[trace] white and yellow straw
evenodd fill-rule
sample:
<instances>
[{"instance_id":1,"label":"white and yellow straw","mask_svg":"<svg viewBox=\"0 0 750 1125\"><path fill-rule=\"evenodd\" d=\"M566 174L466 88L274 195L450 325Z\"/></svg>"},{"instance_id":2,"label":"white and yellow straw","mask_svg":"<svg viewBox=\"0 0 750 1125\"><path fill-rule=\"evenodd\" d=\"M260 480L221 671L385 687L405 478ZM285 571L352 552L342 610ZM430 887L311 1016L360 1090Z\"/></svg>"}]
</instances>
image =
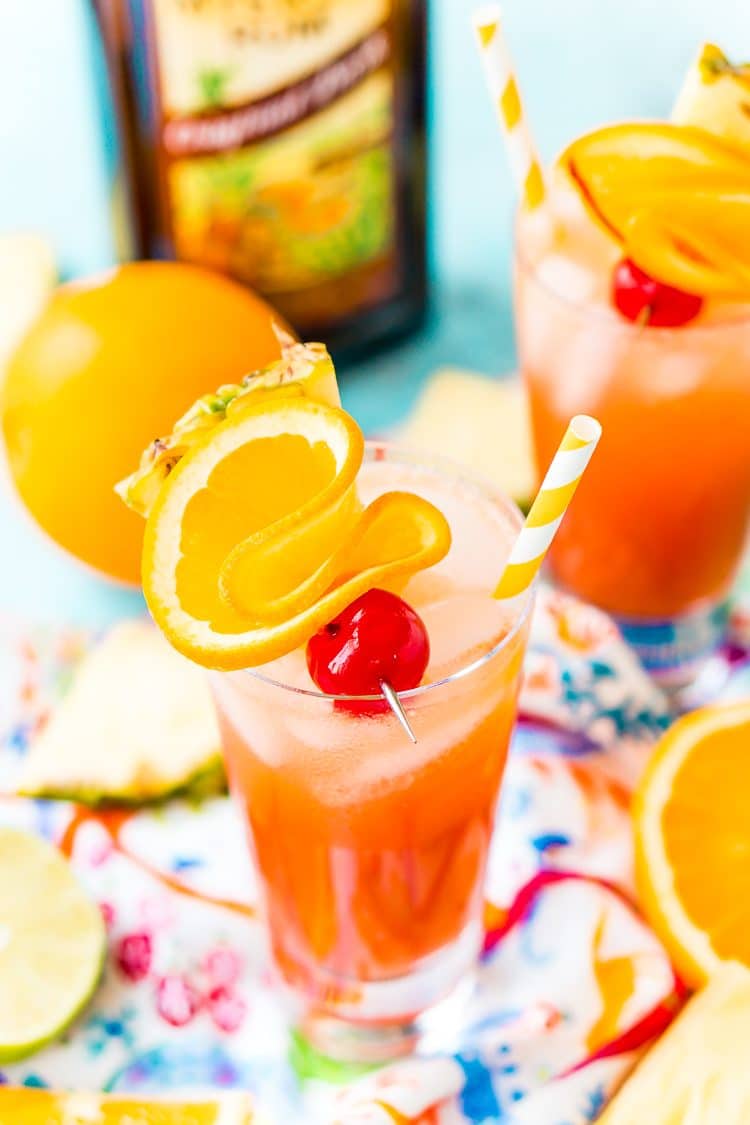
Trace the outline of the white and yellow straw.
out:
<instances>
[{"instance_id":1,"label":"white and yellow straw","mask_svg":"<svg viewBox=\"0 0 750 1125\"><path fill-rule=\"evenodd\" d=\"M513 67L502 30L500 5L490 4L476 10L472 18L488 87L505 137L512 169L524 205L532 210L545 201L546 192L542 170L525 116Z\"/></svg>"},{"instance_id":2,"label":"white and yellow straw","mask_svg":"<svg viewBox=\"0 0 750 1125\"><path fill-rule=\"evenodd\" d=\"M524 592L534 580L600 438L602 429L598 420L586 415L577 415L571 420L549 467L517 540L513 547L494 595L498 599L511 598Z\"/></svg>"}]
</instances>

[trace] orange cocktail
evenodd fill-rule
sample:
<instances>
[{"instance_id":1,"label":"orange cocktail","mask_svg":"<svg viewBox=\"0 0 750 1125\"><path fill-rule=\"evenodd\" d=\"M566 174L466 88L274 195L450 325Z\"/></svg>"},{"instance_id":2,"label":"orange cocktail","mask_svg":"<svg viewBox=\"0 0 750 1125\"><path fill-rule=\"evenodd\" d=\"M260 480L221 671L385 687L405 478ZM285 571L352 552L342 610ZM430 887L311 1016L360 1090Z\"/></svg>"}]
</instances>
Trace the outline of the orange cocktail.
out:
<instances>
[{"instance_id":1,"label":"orange cocktail","mask_svg":"<svg viewBox=\"0 0 750 1125\"><path fill-rule=\"evenodd\" d=\"M516 327L521 368L529 392L535 449L540 468L546 464L572 412L591 412L601 420L605 435L597 457L550 552L551 570L564 587L616 615L647 665L668 683L688 683L721 634L726 598L746 541L750 500L750 249L742 234L750 228L750 158L699 129L633 123L603 129L572 144L549 174L545 205L519 213L515 260Z\"/></svg>"},{"instance_id":2,"label":"orange cocktail","mask_svg":"<svg viewBox=\"0 0 750 1125\"><path fill-rule=\"evenodd\" d=\"M323 345L285 342L281 361L201 398L166 435L147 448L136 471L118 487L127 504L147 517L143 559L144 591L154 619L177 650L210 670L231 787L246 823L277 967L295 996L304 1033L329 1055L374 1061L410 1050L415 1044L416 1018L453 990L476 959L482 941L482 888L495 811L514 717L533 594L532 570L502 601L492 596L521 528L520 512L509 500L448 464L432 464L377 446L367 450L361 430L340 405L333 364Z\"/></svg>"},{"instance_id":3,"label":"orange cocktail","mask_svg":"<svg viewBox=\"0 0 750 1125\"><path fill-rule=\"evenodd\" d=\"M246 814L251 845L261 878L273 952L285 980L306 998L308 1034L327 1050L342 1053L340 1038L333 1043L321 1029L345 1020L372 1027L370 1048L358 1037L357 1052L397 1052L409 1046L409 1020L448 993L472 964L481 945L482 883L514 715L530 609L529 594L509 606L494 601L490 595L521 521L511 502L446 468L422 464L380 449L371 454L359 474L358 487L364 503L391 489L406 489L428 499L444 513L452 530L452 549L438 565L411 578L401 594L419 613L430 635L430 662L421 686L400 696L418 741L412 746L392 714L376 701L351 711L350 702L319 693L308 674L302 648L258 670L217 674L213 678L232 789Z\"/></svg>"},{"instance_id":4,"label":"orange cocktail","mask_svg":"<svg viewBox=\"0 0 750 1125\"><path fill-rule=\"evenodd\" d=\"M746 533L750 470L750 310L723 320L702 321L675 329L637 327L617 317L608 304L607 281L618 252L614 249L605 261L571 231L565 247L550 247L546 257L526 260L524 222L520 225L516 283L518 336L523 370L529 391L536 451L540 466L547 464L571 413L588 409L603 421L606 437L549 554L556 577L583 597L617 614L631 617L672 618L699 602L723 596L734 574Z\"/></svg>"}]
</instances>

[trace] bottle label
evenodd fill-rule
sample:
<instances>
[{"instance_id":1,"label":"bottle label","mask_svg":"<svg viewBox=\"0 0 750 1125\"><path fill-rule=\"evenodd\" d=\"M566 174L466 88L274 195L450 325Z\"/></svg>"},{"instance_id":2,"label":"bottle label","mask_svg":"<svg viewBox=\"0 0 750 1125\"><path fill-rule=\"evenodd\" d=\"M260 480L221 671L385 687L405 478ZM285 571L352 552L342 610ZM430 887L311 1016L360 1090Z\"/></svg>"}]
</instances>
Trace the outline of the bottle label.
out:
<instances>
[{"instance_id":1,"label":"bottle label","mask_svg":"<svg viewBox=\"0 0 750 1125\"><path fill-rule=\"evenodd\" d=\"M395 285L394 53L391 0L151 0L158 76L160 161L169 228L177 257L222 269L272 297L293 320L325 319L325 313L341 315L390 295Z\"/></svg>"}]
</instances>

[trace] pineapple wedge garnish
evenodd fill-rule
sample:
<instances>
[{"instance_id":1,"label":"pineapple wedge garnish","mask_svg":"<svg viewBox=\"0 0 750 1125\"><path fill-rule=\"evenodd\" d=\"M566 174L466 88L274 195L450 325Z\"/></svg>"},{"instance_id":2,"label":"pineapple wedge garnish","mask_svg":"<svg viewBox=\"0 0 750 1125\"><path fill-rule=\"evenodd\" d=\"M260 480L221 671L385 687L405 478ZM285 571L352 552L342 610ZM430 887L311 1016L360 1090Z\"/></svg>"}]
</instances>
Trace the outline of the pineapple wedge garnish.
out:
<instances>
[{"instance_id":1,"label":"pineapple wedge garnish","mask_svg":"<svg viewBox=\"0 0 750 1125\"><path fill-rule=\"evenodd\" d=\"M232 414L257 401L259 394L285 395L300 395L328 405L341 406L334 366L325 345L317 343L290 343L284 347L281 359L264 368L247 374L240 383L221 386L216 392L204 395L176 422L171 434L155 439L143 453L137 470L114 487L116 491L129 507L144 517L148 515L166 478L180 459L202 436Z\"/></svg>"},{"instance_id":2,"label":"pineapple wedge garnish","mask_svg":"<svg viewBox=\"0 0 750 1125\"><path fill-rule=\"evenodd\" d=\"M701 48L687 75L672 112L672 120L675 124L698 126L738 148L750 158L750 63L732 64L717 45L705 43Z\"/></svg>"}]
</instances>

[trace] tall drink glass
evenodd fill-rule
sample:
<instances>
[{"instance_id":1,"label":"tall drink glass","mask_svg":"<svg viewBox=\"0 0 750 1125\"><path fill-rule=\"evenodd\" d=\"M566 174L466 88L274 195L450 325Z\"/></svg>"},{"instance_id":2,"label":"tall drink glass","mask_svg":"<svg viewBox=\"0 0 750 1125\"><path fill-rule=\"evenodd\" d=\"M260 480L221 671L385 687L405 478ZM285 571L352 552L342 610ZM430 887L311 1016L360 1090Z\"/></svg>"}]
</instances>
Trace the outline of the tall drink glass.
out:
<instances>
[{"instance_id":1,"label":"tall drink glass","mask_svg":"<svg viewBox=\"0 0 750 1125\"><path fill-rule=\"evenodd\" d=\"M613 307L610 292L612 272L620 251L568 197L552 197L557 216L521 213L517 224L515 262L515 315L520 363L529 394L535 452L540 468L546 465L572 413L591 412L601 421L605 437L548 555L552 573L563 586L614 615L650 670L668 686L682 687L693 680L724 631L727 595L745 544L750 510L750 305L706 309L696 321L673 329L628 322Z\"/></svg>"},{"instance_id":2,"label":"tall drink glass","mask_svg":"<svg viewBox=\"0 0 750 1125\"><path fill-rule=\"evenodd\" d=\"M357 481L363 501L399 486L421 494L440 507L452 527L453 547L441 564L412 578L402 594L424 619L432 645L426 684L399 696L418 740L413 746L381 698L330 697L314 689L301 649L259 670L212 674L231 788L244 816L261 885L272 951L278 970L297 1001L303 1031L317 1048L330 1055L376 1061L408 1051L414 1045L418 1016L449 994L473 966L482 941L483 880L513 719L534 591L503 607L490 595L521 524L520 513L506 497L461 475L459 470L373 445Z\"/></svg>"}]
</instances>

